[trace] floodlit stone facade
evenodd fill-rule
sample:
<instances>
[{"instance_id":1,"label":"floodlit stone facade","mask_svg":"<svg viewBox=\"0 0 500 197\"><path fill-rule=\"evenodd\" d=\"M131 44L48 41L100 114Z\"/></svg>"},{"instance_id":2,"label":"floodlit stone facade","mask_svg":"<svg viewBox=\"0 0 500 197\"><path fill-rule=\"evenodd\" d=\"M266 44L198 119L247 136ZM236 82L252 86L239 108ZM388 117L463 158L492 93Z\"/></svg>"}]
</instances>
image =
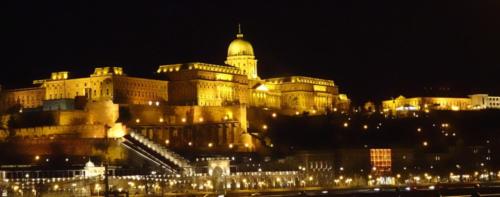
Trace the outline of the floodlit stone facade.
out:
<instances>
[{"instance_id":1,"label":"floodlit stone facade","mask_svg":"<svg viewBox=\"0 0 500 197\"><path fill-rule=\"evenodd\" d=\"M339 94L339 87L331 80L302 76L291 76L262 79L258 76L257 63L252 44L243 39L243 35L240 31L236 39L230 43L225 64L219 65L198 62L160 65L153 79L141 78L127 76L121 67L97 67L89 77L72 78L69 71L53 72L48 79L35 80L33 88L1 91L1 111L28 111L61 112L55 117L58 128L35 128L37 135L48 135L64 133L73 125L80 136L104 136L104 129L100 135L86 132L81 125L100 125L107 129L113 128L120 115L124 124L159 143L165 143L178 148L190 146L206 149L228 148L242 150L255 150L254 142L248 133L247 108L260 108L287 115L297 115L302 114L317 115L340 109L348 110L350 102L345 94ZM115 133L121 133L124 128L120 125ZM129 114L119 114L120 109L125 109ZM21 129L19 134L28 135L25 130Z\"/></svg>"}]
</instances>

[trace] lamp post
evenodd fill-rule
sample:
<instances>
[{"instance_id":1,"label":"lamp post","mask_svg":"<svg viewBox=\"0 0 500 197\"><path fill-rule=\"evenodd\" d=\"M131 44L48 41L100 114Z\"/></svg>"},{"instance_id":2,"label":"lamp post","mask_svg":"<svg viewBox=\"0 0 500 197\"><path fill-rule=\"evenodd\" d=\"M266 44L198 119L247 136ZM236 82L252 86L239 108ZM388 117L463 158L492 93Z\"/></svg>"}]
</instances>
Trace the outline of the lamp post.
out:
<instances>
[{"instance_id":1,"label":"lamp post","mask_svg":"<svg viewBox=\"0 0 500 197\"><path fill-rule=\"evenodd\" d=\"M104 174L105 181L104 196L107 197L109 196L109 186L108 169L108 148L109 144L108 137L108 130L112 127L110 127L106 124L104 125L105 131L105 153L104 160L105 158L104 167L105 167Z\"/></svg>"}]
</instances>

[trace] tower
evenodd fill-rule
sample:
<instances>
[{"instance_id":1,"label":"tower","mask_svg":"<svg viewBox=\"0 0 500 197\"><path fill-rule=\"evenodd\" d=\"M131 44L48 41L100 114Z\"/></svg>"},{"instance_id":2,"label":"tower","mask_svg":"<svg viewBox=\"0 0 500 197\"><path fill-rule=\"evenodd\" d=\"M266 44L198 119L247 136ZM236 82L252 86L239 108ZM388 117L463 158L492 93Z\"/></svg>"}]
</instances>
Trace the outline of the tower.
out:
<instances>
[{"instance_id":1,"label":"tower","mask_svg":"<svg viewBox=\"0 0 500 197\"><path fill-rule=\"evenodd\" d=\"M228 48L228 54L226 59L225 64L237 67L238 68L245 72L249 79L259 79L257 72L257 59L255 59L253 48L251 44L247 41L243 39L243 34L241 31L241 25L238 25L238 34L236 35L236 39L231 42Z\"/></svg>"}]
</instances>

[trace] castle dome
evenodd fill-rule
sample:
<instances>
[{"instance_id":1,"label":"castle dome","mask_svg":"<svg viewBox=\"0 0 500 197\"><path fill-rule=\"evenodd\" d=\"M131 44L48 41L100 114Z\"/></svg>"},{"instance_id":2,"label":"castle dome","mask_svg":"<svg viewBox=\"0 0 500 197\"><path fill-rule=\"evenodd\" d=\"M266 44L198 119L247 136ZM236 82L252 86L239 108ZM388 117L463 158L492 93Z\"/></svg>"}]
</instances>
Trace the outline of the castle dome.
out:
<instances>
[{"instance_id":1,"label":"castle dome","mask_svg":"<svg viewBox=\"0 0 500 197\"><path fill-rule=\"evenodd\" d=\"M95 165L89 158L89 160L85 165L85 167L88 167L86 168L91 167L95 167Z\"/></svg>"},{"instance_id":2,"label":"castle dome","mask_svg":"<svg viewBox=\"0 0 500 197\"><path fill-rule=\"evenodd\" d=\"M239 28L239 31L236 37L238 37L230 43L228 50L228 57L235 56L254 56L254 53L252 45L247 41L243 39L243 35L241 32L241 28Z\"/></svg>"}]
</instances>

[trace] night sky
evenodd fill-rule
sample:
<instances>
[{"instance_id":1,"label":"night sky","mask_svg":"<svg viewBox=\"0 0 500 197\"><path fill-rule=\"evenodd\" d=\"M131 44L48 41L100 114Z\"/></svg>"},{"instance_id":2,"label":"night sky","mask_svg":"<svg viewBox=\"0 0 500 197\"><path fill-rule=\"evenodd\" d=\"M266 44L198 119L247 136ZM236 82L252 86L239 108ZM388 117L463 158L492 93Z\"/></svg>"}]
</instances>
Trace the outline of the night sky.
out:
<instances>
[{"instance_id":1,"label":"night sky","mask_svg":"<svg viewBox=\"0 0 500 197\"><path fill-rule=\"evenodd\" d=\"M122 66L127 74L133 76L153 76L158 65L198 61L220 64L225 60L228 45L235 37L237 24L241 23L245 38L252 43L258 60L259 75L264 78L277 76L302 75L333 79L343 92L348 94L356 103L393 97L402 94L411 96L422 95L465 95L478 92L500 95L500 1L473 0L469 1L372 1L339 0L335 1L304 1L300 3L285 1L262 2L248 1L217 2L213 1L190 2L186 1L138 1L134 2L74 1L50 2L44 1L25 1L3 2L1 7L2 27L0 31L2 49L0 83L5 88L28 87L33 79L49 78L51 71L69 70L72 76L88 76L97 65Z\"/></svg>"}]
</instances>

